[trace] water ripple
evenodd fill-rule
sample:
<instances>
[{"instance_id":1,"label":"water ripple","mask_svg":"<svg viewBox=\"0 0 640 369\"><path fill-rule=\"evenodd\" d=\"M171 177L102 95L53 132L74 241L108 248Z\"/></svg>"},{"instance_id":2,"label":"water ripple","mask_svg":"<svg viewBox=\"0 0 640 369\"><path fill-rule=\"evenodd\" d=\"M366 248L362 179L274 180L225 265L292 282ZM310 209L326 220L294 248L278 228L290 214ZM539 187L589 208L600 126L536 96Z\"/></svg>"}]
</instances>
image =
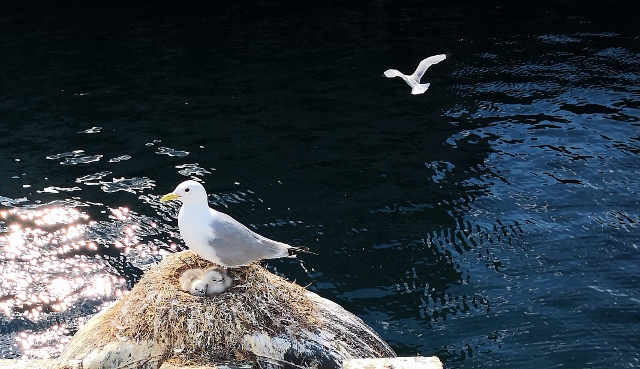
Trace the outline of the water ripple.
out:
<instances>
[{"instance_id":1,"label":"water ripple","mask_svg":"<svg viewBox=\"0 0 640 369\"><path fill-rule=\"evenodd\" d=\"M177 172L180 174L188 177L196 175L197 176L203 176L206 174L210 174L211 172L201 167L200 168L198 163L194 163L196 164L185 164L176 166L177 169L181 169ZM214 170L216 169L211 169Z\"/></svg>"},{"instance_id":2,"label":"water ripple","mask_svg":"<svg viewBox=\"0 0 640 369\"><path fill-rule=\"evenodd\" d=\"M186 151L175 150L170 148L164 147L159 147L157 152L155 153L158 154L162 154L170 156L178 157L182 157L186 156L190 153Z\"/></svg>"},{"instance_id":3,"label":"water ripple","mask_svg":"<svg viewBox=\"0 0 640 369\"><path fill-rule=\"evenodd\" d=\"M82 189L76 186L72 187L67 187L50 186L36 192L40 193L55 193L66 192L79 191Z\"/></svg>"},{"instance_id":4,"label":"water ripple","mask_svg":"<svg viewBox=\"0 0 640 369\"><path fill-rule=\"evenodd\" d=\"M93 127L83 131L79 131L78 133L91 134L96 133L100 133L103 127Z\"/></svg>"},{"instance_id":5,"label":"water ripple","mask_svg":"<svg viewBox=\"0 0 640 369\"><path fill-rule=\"evenodd\" d=\"M2 342L4 353L14 351L26 358L51 358L59 355L71 338L71 334L90 317L118 298L140 278L143 270L156 263L168 252L177 250L176 244L166 243L166 235L174 233L172 228L153 218L135 213L123 207L110 209L108 219L95 221L76 207L61 206L63 202L58 202L26 208L14 208L0 211L0 219L6 226L0 232L0 272L4 276L0 299L0 324L13 327L12 341Z\"/></svg>"},{"instance_id":6,"label":"water ripple","mask_svg":"<svg viewBox=\"0 0 640 369\"><path fill-rule=\"evenodd\" d=\"M83 176L78 178L76 178L76 182L80 183L91 184L99 184L97 183L92 183L89 181L97 181L103 178L108 175L112 174L112 172L110 171L104 171L92 174Z\"/></svg>"},{"instance_id":7,"label":"water ripple","mask_svg":"<svg viewBox=\"0 0 640 369\"><path fill-rule=\"evenodd\" d=\"M17 199L0 196L0 204L4 205L5 206L12 206L28 201L28 199L24 197L22 198L17 198Z\"/></svg>"},{"instance_id":8,"label":"water ripple","mask_svg":"<svg viewBox=\"0 0 640 369\"><path fill-rule=\"evenodd\" d=\"M140 24L129 20L143 18L134 9L124 17L109 17L108 27L61 21L62 13L34 22L30 14L0 17L26 32L2 32L2 69L12 94L0 97L0 154L6 175L0 229L0 273L4 277L0 305L0 351L4 357L54 357L78 325L132 286L163 253L181 249L175 220L180 202L161 204L152 184L172 187L185 176L212 182L210 201L276 239L298 241L287 229L303 233L318 256L308 257L305 273L290 260L269 262L295 265L282 273L303 280L361 317L402 355L440 355L446 366L495 368L620 367L638 364L638 295L640 196L640 56L632 12L612 2L584 7L519 7L441 6L410 1L395 7L377 4L364 11L346 3L336 11L327 6L319 23L294 9L286 12L272 4L254 9L266 23L234 16L235 6L225 7L218 18L164 16L161 21ZM394 88L379 73L390 65L411 65L416 45L424 43L424 13L441 44L452 47L453 57L429 73L433 89L419 97L388 94ZM102 30L83 39L73 29ZM104 49L93 47L97 39L125 40L124 44L103 41ZM175 156L190 156L201 164L186 164ZM186 152L159 146L186 145ZM91 154L69 148L91 147ZM235 181L255 188L239 190ZM119 205L130 200L133 211Z\"/></svg>"},{"instance_id":9,"label":"water ripple","mask_svg":"<svg viewBox=\"0 0 640 369\"><path fill-rule=\"evenodd\" d=\"M145 189L150 189L156 186L154 181L146 177L138 178L139 177L129 178L123 178L117 179L114 178L112 182L106 182L102 181L100 182L101 188L104 192L111 193L120 191L124 191L136 194L136 191L141 191Z\"/></svg>"},{"instance_id":10,"label":"water ripple","mask_svg":"<svg viewBox=\"0 0 640 369\"><path fill-rule=\"evenodd\" d=\"M131 156L129 155L123 155L118 157L112 158L108 161L111 163L114 163L122 161L130 160L131 158Z\"/></svg>"},{"instance_id":11,"label":"water ripple","mask_svg":"<svg viewBox=\"0 0 640 369\"><path fill-rule=\"evenodd\" d=\"M48 206L35 209L17 208L0 212L0 218L10 226L0 234L0 267L3 277L2 296L0 300L0 320L4 324L25 321L37 323L43 327L36 333L25 330L16 334L17 345L25 352L29 352L31 357L49 357L57 355L70 338L68 330L56 320L60 315L74 310L83 316L92 315L105 301L111 301L123 292L124 278L106 273L100 262L91 256L97 249L95 244L82 238L82 229L88 222L88 216L72 208L52 207ZM91 307L89 311L79 312L80 306Z\"/></svg>"},{"instance_id":12,"label":"water ripple","mask_svg":"<svg viewBox=\"0 0 640 369\"><path fill-rule=\"evenodd\" d=\"M54 154L46 156L46 159L51 160L56 160L62 158L71 157L75 157L80 155L84 153L84 150L75 150L77 151L65 152L57 154Z\"/></svg>"},{"instance_id":13,"label":"water ripple","mask_svg":"<svg viewBox=\"0 0 640 369\"><path fill-rule=\"evenodd\" d=\"M64 158L64 161L60 162L61 165L69 165L86 164L98 161L104 156L99 154L93 155L81 156L84 154L84 150L76 150L76 151L60 153L46 156L46 159L51 160L55 160L59 159Z\"/></svg>"}]
</instances>

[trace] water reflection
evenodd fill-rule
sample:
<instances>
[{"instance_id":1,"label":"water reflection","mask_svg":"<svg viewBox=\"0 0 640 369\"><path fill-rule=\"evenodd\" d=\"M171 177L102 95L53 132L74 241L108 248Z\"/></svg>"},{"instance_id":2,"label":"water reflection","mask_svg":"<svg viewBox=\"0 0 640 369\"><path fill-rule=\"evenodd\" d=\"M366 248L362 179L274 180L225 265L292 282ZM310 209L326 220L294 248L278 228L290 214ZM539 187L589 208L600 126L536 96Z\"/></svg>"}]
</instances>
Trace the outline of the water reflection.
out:
<instances>
[{"instance_id":1,"label":"water reflection","mask_svg":"<svg viewBox=\"0 0 640 369\"><path fill-rule=\"evenodd\" d=\"M100 181L101 188L104 192L109 193L121 191L125 191L133 193L146 189L152 189L155 185L154 181L150 179L145 177L141 178L133 177L135 178L121 178L117 179L115 178L110 182Z\"/></svg>"},{"instance_id":2,"label":"water reflection","mask_svg":"<svg viewBox=\"0 0 640 369\"><path fill-rule=\"evenodd\" d=\"M80 324L121 296L136 283L145 271L164 257L167 253L180 250L175 222L179 204L160 204L157 195L143 195L138 198L155 209L162 220L137 213L125 207L110 208L98 203L89 204L71 200L57 201L44 205L5 208L0 213L2 227L0 235L0 271L3 276L2 295L0 299L1 323L13 331L11 344L2 346L3 356L20 356L24 358L47 358L57 356ZM215 205L247 203L253 194L251 190L212 195ZM265 227L296 226L301 223L288 220L259 225ZM126 192L135 193L138 189L135 184L128 183ZM104 214L96 221L89 213ZM57 191L39 191L44 194L61 193Z\"/></svg>"},{"instance_id":3,"label":"water reflection","mask_svg":"<svg viewBox=\"0 0 640 369\"><path fill-rule=\"evenodd\" d=\"M101 172L100 172L83 176L76 179L76 182L90 185L93 184L97 185L101 183L91 182L92 181L97 181L113 173L110 171L103 171Z\"/></svg>"},{"instance_id":4,"label":"water reflection","mask_svg":"<svg viewBox=\"0 0 640 369\"><path fill-rule=\"evenodd\" d=\"M71 152L66 152L58 154L53 154L46 157L47 160L52 160L65 159L58 164L65 165L69 165L86 164L98 161L104 156L100 154L94 155L84 155L84 150L76 150Z\"/></svg>"},{"instance_id":5,"label":"water reflection","mask_svg":"<svg viewBox=\"0 0 640 369\"><path fill-rule=\"evenodd\" d=\"M15 335L15 340L20 351L27 353L29 358L36 359L46 359L57 356L69 342L71 338L69 328L64 324L54 325L36 333L34 332L23 331Z\"/></svg>"},{"instance_id":6,"label":"water reflection","mask_svg":"<svg viewBox=\"0 0 640 369\"><path fill-rule=\"evenodd\" d=\"M183 23L150 6L143 12L121 12L96 33L84 39L85 29L60 31L57 19L49 31L4 33L0 41L7 52L3 69L14 94L0 97L1 113L9 128L0 125L1 152L8 179L0 201L6 208L0 235L3 269L10 278L1 300L4 321L10 332L0 340L4 355L30 357L55 355L59 343L85 319L129 288L164 254L180 248L175 226L176 203L162 206L150 192L167 192L186 177L198 178L210 185L212 206L226 209L244 223L279 240L296 239L320 253L308 265L288 269L285 274L358 314L404 355L440 355L449 367L514 367L518 368L620 366L637 359L638 271L640 106L637 101L640 60L636 36L589 25L606 17L566 17L558 7L512 16L509 5L487 11L454 5L408 11L409 3L393 5L382 2L344 12L344 3L319 18L295 7L284 9L273 3L256 7L250 17L237 17L238 7L222 5L216 23L198 15ZM380 74L395 60L412 60L420 47L452 49L454 56L436 77L439 84L419 99L390 92ZM438 20L424 22L423 10ZM145 24L148 10L159 15ZM28 49L41 58L21 56ZM26 25L33 17L16 18Z\"/></svg>"},{"instance_id":7,"label":"water reflection","mask_svg":"<svg viewBox=\"0 0 640 369\"><path fill-rule=\"evenodd\" d=\"M467 100L444 113L460 129L445 139L451 154L424 163L432 183L405 195L405 201L392 201L369 208L379 228L385 216L395 222L383 232L369 227L359 228L352 233L371 232L373 239L386 239L372 248L388 252L346 250L340 254L361 261L366 266L352 265L341 269L348 282L333 281L317 287L333 293L382 332L402 352L433 352L459 366L472 367L476 364L521 367L568 365L559 355L533 355L543 349L580 355L579 367L608 362L622 355L587 350L606 343L600 337L601 331L615 337L624 353L637 357L623 327L582 324L585 316L601 321L616 321L637 313L638 290L629 283L638 280L630 271L638 266L635 241L638 231L638 129L637 80L640 61L626 39L614 34L542 35L532 40L555 45L585 42L568 51L541 49L539 54L530 55L531 37L511 38L508 49L489 56L480 53L479 58L490 60L461 68L453 74L462 77L456 88ZM391 232L420 229L419 222L427 232L423 238L389 236ZM349 278L375 275L381 285L377 288ZM405 272L395 274L385 269L392 264ZM611 48L609 42L613 39L628 46ZM592 291L611 295L606 302ZM610 304L627 305L628 309L613 309ZM451 344L436 348L444 340Z\"/></svg>"},{"instance_id":8,"label":"water reflection","mask_svg":"<svg viewBox=\"0 0 640 369\"><path fill-rule=\"evenodd\" d=\"M129 155L123 155L121 156L116 157L109 159L110 164L111 163L115 163L123 161L130 160L131 158L131 156Z\"/></svg>"},{"instance_id":9,"label":"water reflection","mask_svg":"<svg viewBox=\"0 0 640 369\"><path fill-rule=\"evenodd\" d=\"M3 228L0 234L0 263L3 279L0 306L2 325L13 327L15 339L26 358L45 358L57 356L79 324L122 295L136 281L131 279L142 274L131 272L138 267L151 265L163 256L162 242L144 244L143 237L158 235L161 229L166 231L166 227L157 227L155 220L132 213L126 208L110 209L109 221L93 221L81 208L54 206L34 206L27 208L8 208L0 212ZM173 244L165 246L168 251L177 249Z\"/></svg>"},{"instance_id":10,"label":"water reflection","mask_svg":"<svg viewBox=\"0 0 640 369\"><path fill-rule=\"evenodd\" d=\"M176 157L181 157L186 156L190 153L188 152L179 150L175 150L170 148L164 147L159 147L157 152L155 153L157 154L161 154Z\"/></svg>"},{"instance_id":11,"label":"water reflection","mask_svg":"<svg viewBox=\"0 0 640 369\"><path fill-rule=\"evenodd\" d=\"M536 39L553 45L589 40L590 46L580 51L559 53L545 49L538 57L545 63L531 63L531 56L512 55L495 57L495 66L464 70L470 78L480 81L470 89L462 83L462 91L475 99L475 103L451 109L447 114L477 140L488 142L491 148L483 165L497 175L477 177L474 181L488 185L486 195L473 200L461 215L462 222L512 224L507 227L496 225L483 231L492 236L480 244L462 243L455 261L468 270L473 290L481 290L491 309L486 313L510 320L509 328L498 331L501 335L485 337L461 336L456 345L440 352L450 360L468 360L476 353L483 353L483 363L494 361L521 367L529 349L547 344L534 338L550 335L554 352L581 352L580 366L611 360L584 349L598 345L589 326L577 322L585 311L598 311L609 304L594 295L586 280L609 286L608 291L627 291L616 297L616 303L632 305L638 290L628 289L629 275L620 279L603 281L598 275L637 264L638 258L627 254L637 229L637 182L629 177L638 174L636 142L638 109L632 102L635 88L628 84L639 76L635 72L619 74L631 64L638 65L638 58L625 47L598 49L598 37L610 39L614 34L600 35L543 36ZM528 357L541 367L564 362L557 356L550 354ZM605 331L619 339L620 348L629 353L631 347L618 327L609 326ZM455 246L454 231L445 230L436 236ZM513 82L481 80L494 69L499 75ZM482 263L486 269L493 269L499 278L493 278L481 269ZM617 260L609 264L596 262L597 257L602 261L613 257ZM478 255L477 262L463 252L470 251ZM599 244L609 245L611 253L603 252ZM468 313L464 320L472 324L476 322ZM619 85L622 79L624 87L611 89L611 83ZM452 136L452 142L457 142L463 137L459 134ZM444 177L440 168L436 180ZM603 231L603 226L612 228L612 232ZM567 340L576 341L573 345L564 344ZM509 358L507 351L518 354ZM506 65L516 65L512 71Z\"/></svg>"},{"instance_id":12,"label":"water reflection","mask_svg":"<svg viewBox=\"0 0 640 369\"><path fill-rule=\"evenodd\" d=\"M206 174L210 174L212 173L204 168L200 167L199 166L198 162L193 164L184 164L176 166L177 169L181 169L177 172L186 177L199 176L203 176ZM216 169L210 168L214 171Z\"/></svg>"}]
</instances>

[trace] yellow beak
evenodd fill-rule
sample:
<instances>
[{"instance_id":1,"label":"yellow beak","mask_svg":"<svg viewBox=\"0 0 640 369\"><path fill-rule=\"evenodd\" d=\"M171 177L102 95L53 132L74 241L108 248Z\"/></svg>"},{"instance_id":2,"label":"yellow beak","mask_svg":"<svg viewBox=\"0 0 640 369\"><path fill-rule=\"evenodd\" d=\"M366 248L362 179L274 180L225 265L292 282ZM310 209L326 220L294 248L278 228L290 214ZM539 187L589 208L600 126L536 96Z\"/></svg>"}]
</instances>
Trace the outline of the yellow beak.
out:
<instances>
[{"instance_id":1,"label":"yellow beak","mask_svg":"<svg viewBox=\"0 0 640 369\"><path fill-rule=\"evenodd\" d=\"M166 202L176 200L180 197L176 194L172 193L169 193L165 195L160 199L160 202Z\"/></svg>"}]
</instances>

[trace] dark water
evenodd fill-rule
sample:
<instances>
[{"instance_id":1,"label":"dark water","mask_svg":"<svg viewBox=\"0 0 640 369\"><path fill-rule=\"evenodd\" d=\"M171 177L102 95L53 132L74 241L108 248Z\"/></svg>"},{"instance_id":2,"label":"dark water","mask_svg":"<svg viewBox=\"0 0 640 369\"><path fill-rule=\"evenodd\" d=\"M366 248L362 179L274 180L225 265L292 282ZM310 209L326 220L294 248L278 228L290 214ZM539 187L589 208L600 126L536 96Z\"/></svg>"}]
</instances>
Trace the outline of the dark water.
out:
<instances>
[{"instance_id":1,"label":"dark water","mask_svg":"<svg viewBox=\"0 0 640 369\"><path fill-rule=\"evenodd\" d=\"M0 18L0 156L1 247L0 350L3 358L56 357L79 325L127 291L163 255L183 248L176 227L176 205L159 205L158 198L189 177L204 181L212 205L273 239L311 247L320 256L306 255L299 261L270 261L269 268L346 307L376 329L400 355L438 355L448 368L587 368L640 366L640 212L640 31L634 2L533 2L526 6L497 2L479 4L419 2L326 2L322 4L211 2L207 4L121 1L102 6L86 2L11 6L4 3ZM381 76L388 67L410 72L423 57L445 52L453 56L429 70L423 80L432 84L424 95L414 96L402 81Z\"/></svg>"}]
</instances>

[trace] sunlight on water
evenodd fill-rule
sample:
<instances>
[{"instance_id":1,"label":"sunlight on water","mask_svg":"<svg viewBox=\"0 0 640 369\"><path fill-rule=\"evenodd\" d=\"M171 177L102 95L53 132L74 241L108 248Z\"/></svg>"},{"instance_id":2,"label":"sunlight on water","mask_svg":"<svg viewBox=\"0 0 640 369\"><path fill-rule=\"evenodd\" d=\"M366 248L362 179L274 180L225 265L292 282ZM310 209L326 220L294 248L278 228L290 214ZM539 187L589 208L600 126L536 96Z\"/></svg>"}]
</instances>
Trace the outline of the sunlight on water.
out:
<instances>
[{"instance_id":1,"label":"sunlight on water","mask_svg":"<svg viewBox=\"0 0 640 369\"><path fill-rule=\"evenodd\" d=\"M133 193L140 190L153 188L155 185L154 181L149 179L145 177L141 178L133 177L135 178L120 178L118 179L114 178L112 182L100 181L102 191L109 193L120 191L125 191Z\"/></svg>"},{"instance_id":2,"label":"sunlight on water","mask_svg":"<svg viewBox=\"0 0 640 369\"><path fill-rule=\"evenodd\" d=\"M29 358L38 359L47 359L57 355L58 353L62 351L71 338L69 328L64 324L55 325L44 331L36 333L31 333L24 331L17 334L15 340L22 352L28 353Z\"/></svg>"},{"instance_id":3,"label":"sunlight on water","mask_svg":"<svg viewBox=\"0 0 640 369\"><path fill-rule=\"evenodd\" d=\"M22 326L24 322L47 328L36 333L29 329L17 330L13 335L25 358L44 358L57 356L69 339L69 326L56 322L64 316L64 321L69 320L69 314L76 317L70 322L74 328L88 315L100 310L102 306L121 296L126 290L125 278L107 272L103 261L96 256L100 246L98 242L86 237L88 227L95 227L96 223L90 220L88 215L74 208L54 207L41 207L36 209L16 208L1 211L0 218L5 226L0 234L0 263L3 280L0 307L3 324ZM135 247L137 239L133 224L123 228L116 245L121 248ZM113 218L122 221L129 219L127 208L113 210ZM94 306L89 312L81 312L86 306Z\"/></svg>"},{"instance_id":4,"label":"sunlight on water","mask_svg":"<svg viewBox=\"0 0 640 369\"><path fill-rule=\"evenodd\" d=\"M6 208L0 211L0 273L3 279L0 300L0 324L11 327L10 343L5 336L0 343L4 355L19 356L23 358L48 358L58 356L72 335L86 320L123 295L131 288L148 268L160 260L169 252L180 251L178 245L173 241L177 235L173 222L180 204L160 204L157 195L140 195L140 199L152 206L165 221L139 214L126 207L107 208L100 211L101 204L88 205L79 201L56 201L52 203L68 203L72 206L44 205ZM114 180L126 194L153 187L153 181L134 180ZM38 191L38 193L58 193L60 188L53 185L48 191ZM101 220L93 220L88 212L104 214ZM99 179L104 173L98 173L89 177Z\"/></svg>"},{"instance_id":5,"label":"sunlight on water","mask_svg":"<svg viewBox=\"0 0 640 369\"><path fill-rule=\"evenodd\" d=\"M86 164L98 161L104 156L102 155L83 155L85 150L75 150L75 151L56 154L50 155L46 157L46 159L53 160L63 159L65 160L59 163L62 165L69 165Z\"/></svg>"},{"instance_id":6,"label":"sunlight on water","mask_svg":"<svg viewBox=\"0 0 640 369\"><path fill-rule=\"evenodd\" d=\"M159 147L157 152L155 153L158 154L162 154L177 157L187 156L190 152L185 151L170 149L172 148L163 147Z\"/></svg>"},{"instance_id":7,"label":"sunlight on water","mask_svg":"<svg viewBox=\"0 0 640 369\"><path fill-rule=\"evenodd\" d=\"M101 183L96 183L91 181L97 181L113 173L110 171L103 171L101 172L95 173L76 178L76 182L81 183L87 184L88 185L94 184L96 185Z\"/></svg>"},{"instance_id":8,"label":"sunlight on water","mask_svg":"<svg viewBox=\"0 0 640 369\"><path fill-rule=\"evenodd\" d=\"M200 167L198 163L194 163L196 164L185 164L176 166L176 168L181 170L178 173L184 176L189 177L194 176L192 175L202 176L206 174L210 174L212 172L210 172L204 168ZM211 170L216 170L212 168L211 168Z\"/></svg>"},{"instance_id":9,"label":"sunlight on water","mask_svg":"<svg viewBox=\"0 0 640 369\"><path fill-rule=\"evenodd\" d=\"M3 57L0 62L10 94L0 97L0 161L4 165L0 215L0 356L14 358L55 357L79 326L132 287L165 254L183 249L176 225L179 202L160 204L157 199L187 177L206 183L211 207L223 210L265 236L311 247L318 255L300 258L307 264L280 272L339 304L369 323L401 356L438 355L448 368L638 367L639 294L640 170L640 57L637 28L625 1L598 5L608 13L596 11L595 1L576 8L558 1L551 6L428 4L418 2L327 5L319 18L298 6L281 8L275 2L254 7L255 18L241 15L242 5L232 1L213 15L174 16L151 2L142 10L117 8L105 24L93 17L65 22L66 8L53 5L50 20L33 17L31 9L18 16L1 13ZM451 52L452 57L427 72L433 87L416 97L381 76L387 67L413 64L429 52ZM159 16L141 25L150 13Z\"/></svg>"},{"instance_id":10,"label":"sunlight on water","mask_svg":"<svg viewBox=\"0 0 640 369\"><path fill-rule=\"evenodd\" d=\"M89 134L96 133L100 133L103 127L92 127L92 128L83 131L77 132L79 133L84 133Z\"/></svg>"},{"instance_id":11,"label":"sunlight on water","mask_svg":"<svg viewBox=\"0 0 640 369\"><path fill-rule=\"evenodd\" d=\"M113 158L109 159L109 163L115 163L123 161L130 160L131 158L131 156L129 155L123 155Z\"/></svg>"}]
</instances>

